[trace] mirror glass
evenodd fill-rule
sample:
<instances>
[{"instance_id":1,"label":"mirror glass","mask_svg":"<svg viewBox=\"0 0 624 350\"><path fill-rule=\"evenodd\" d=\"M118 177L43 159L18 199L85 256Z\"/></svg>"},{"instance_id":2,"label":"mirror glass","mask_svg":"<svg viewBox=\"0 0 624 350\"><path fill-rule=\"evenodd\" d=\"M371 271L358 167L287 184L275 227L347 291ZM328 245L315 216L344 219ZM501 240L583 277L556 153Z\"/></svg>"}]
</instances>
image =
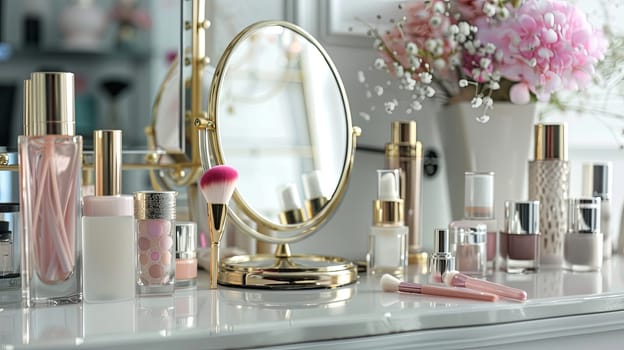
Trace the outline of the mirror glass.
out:
<instances>
[{"instance_id":1,"label":"mirror glass","mask_svg":"<svg viewBox=\"0 0 624 350\"><path fill-rule=\"evenodd\" d=\"M241 33L226 50L225 59L222 71L217 70L213 84L218 84L215 121L224 162L239 169L238 191L249 210L269 221L279 223L279 213L288 207L288 201L283 203L281 193L287 185L294 184L300 201L306 200L302 176L317 170L322 194L330 200L334 195L343 172L350 134L347 108L339 77L318 43L307 34L279 24L257 27Z\"/></svg>"}]
</instances>

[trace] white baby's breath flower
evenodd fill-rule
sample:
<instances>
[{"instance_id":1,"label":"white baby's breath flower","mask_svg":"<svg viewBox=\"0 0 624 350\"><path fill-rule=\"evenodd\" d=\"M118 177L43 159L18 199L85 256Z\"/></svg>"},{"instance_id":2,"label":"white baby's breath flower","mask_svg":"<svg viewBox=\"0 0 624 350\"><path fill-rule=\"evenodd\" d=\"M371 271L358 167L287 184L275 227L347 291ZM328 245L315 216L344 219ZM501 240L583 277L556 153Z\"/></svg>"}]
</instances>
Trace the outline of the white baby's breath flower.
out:
<instances>
[{"instance_id":1,"label":"white baby's breath flower","mask_svg":"<svg viewBox=\"0 0 624 350\"><path fill-rule=\"evenodd\" d=\"M433 78L431 74L428 72L423 72L418 75L421 82L425 84L429 84L431 83Z\"/></svg>"},{"instance_id":2,"label":"white baby's breath flower","mask_svg":"<svg viewBox=\"0 0 624 350\"><path fill-rule=\"evenodd\" d=\"M500 89L500 84L496 81L493 80L489 82L489 88L492 90L496 90Z\"/></svg>"},{"instance_id":3,"label":"white baby's breath flower","mask_svg":"<svg viewBox=\"0 0 624 350\"><path fill-rule=\"evenodd\" d=\"M422 109L422 105L419 101L415 100L413 101L412 101L410 105L413 110L417 110L417 111Z\"/></svg>"},{"instance_id":4,"label":"white baby's breath flower","mask_svg":"<svg viewBox=\"0 0 624 350\"><path fill-rule=\"evenodd\" d=\"M490 66L492 60L486 57L482 57L479 62L481 67L481 68L486 69Z\"/></svg>"},{"instance_id":5,"label":"white baby's breath flower","mask_svg":"<svg viewBox=\"0 0 624 350\"><path fill-rule=\"evenodd\" d=\"M495 81L499 81L501 79L501 75L500 71L496 70L492 72L490 78Z\"/></svg>"},{"instance_id":6,"label":"white baby's breath flower","mask_svg":"<svg viewBox=\"0 0 624 350\"><path fill-rule=\"evenodd\" d=\"M483 100L480 96L476 96L472 98L471 103L472 108L477 108L481 106L483 102Z\"/></svg>"},{"instance_id":7,"label":"white baby's breath flower","mask_svg":"<svg viewBox=\"0 0 624 350\"><path fill-rule=\"evenodd\" d=\"M426 86L425 89L425 95L430 98L431 96L432 98L435 94L435 89L430 86Z\"/></svg>"},{"instance_id":8,"label":"white baby's breath flower","mask_svg":"<svg viewBox=\"0 0 624 350\"><path fill-rule=\"evenodd\" d=\"M442 58L437 58L439 59L435 59L433 63L434 68L440 70L445 68L446 66L446 61Z\"/></svg>"},{"instance_id":9,"label":"white baby's breath flower","mask_svg":"<svg viewBox=\"0 0 624 350\"><path fill-rule=\"evenodd\" d=\"M436 49L437 43L438 42L434 39L429 39L425 41L425 46L426 50L432 53Z\"/></svg>"},{"instance_id":10,"label":"white baby's breath flower","mask_svg":"<svg viewBox=\"0 0 624 350\"><path fill-rule=\"evenodd\" d=\"M413 56L409 58L410 63L411 67L411 69L415 71L415 70L419 68L421 64L421 59L415 56Z\"/></svg>"},{"instance_id":11,"label":"white baby's breath flower","mask_svg":"<svg viewBox=\"0 0 624 350\"><path fill-rule=\"evenodd\" d=\"M433 7L434 12L439 14L443 14L445 12L445 8L444 4L440 2L436 2Z\"/></svg>"},{"instance_id":12,"label":"white baby's breath flower","mask_svg":"<svg viewBox=\"0 0 624 350\"><path fill-rule=\"evenodd\" d=\"M463 21L461 22L459 22L458 25L459 33L462 34L466 36L470 34L470 26L467 22Z\"/></svg>"},{"instance_id":13,"label":"white baby's breath flower","mask_svg":"<svg viewBox=\"0 0 624 350\"><path fill-rule=\"evenodd\" d=\"M440 56L444 53L444 49L442 45L440 45L436 47L433 53L436 56Z\"/></svg>"},{"instance_id":14,"label":"white baby's breath flower","mask_svg":"<svg viewBox=\"0 0 624 350\"><path fill-rule=\"evenodd\" d=\"M465 79L460 79L459 82L459 87L463 88L468 86L468 81Z\"/></svg>"},{"instance_id":15,"label":"white baby's breath flower","mask_svg":"<svg viewBox=\"0 0 624 350\"><path fill-rule=\"evenodd\" d=\"M493 105L494 102L492 98L488 96L484 96L482 101L485 107L485 108L490 109L494 106Z\"/></svg>"},{"instance_id":16,"label":"white baby's breath flower","mask_svg":"<svg viewBox=\"0 0 624 350\"><path fill-rule=\"evenodd\" d=\"M500 7L502 8L499 8L496 15L499 20L505 20L509 18L510 14L509 10L505 7Z\"/></svg>"},{"instance_id":17,"label":"white baby's breath flower","mask_svg":"<svg viewBox=\"0 0 624 350\"><path fill-rule=\"evenodd\" d=\"M381 86L380 85L376 85L373 89L376 95L379 96L383 95L384 92L384 88Z\"/></svg>"},{"instance_id":18,"label":"white baby's breath flower","mask_svg":"<svg viewBox=\"0 0 624 350\"><path fill-rule=\"evenodd\" d=\"M406 45L406 50L409 55L413 55L417 54L418 50L417 46L416 44L412 42L408 42Z\"/></svg>"},{"instance_id":19,"label":"white baby's breath flower","mask_svg":"<svg viewBox=\"0 0 624 350\"><path fill-rule=\"evenodd\" d=\"M460 54L454 54L456 55L452 55L449 59L450 64L453 66L459 66L461 63L461 59L459 55Z\"/></svg>"},{"instance_id":20,"label":"white baby's breath flower","mask_svg":"<svg viewBox=\"0 0 624 350\"><path fill-rule=\"evenodd\" d=\"M448 32L451 34L455 34L459 33L459 28L456 24L452 24L454 25L449 26Z\"/></svg>"},{"instance_id":21,"label":"white baby's breath flower","mask_svg":"<svg viewBox=\"0 0 624 350\"><path fill-rule=\"evenodd\" d=\"M360 83L364 83L365 81L365 76L363 71L359 70L357 73L358 80Z\"/></svg>"},{"instance_id":22,"label":"white baby's breath flower","mask_svg":"<svg viewBox=\"0 0 624 350\"><path fill-rule=\"evenodd\" d=\"M374 62L374 67L379 70L383 69L387 66L386 65L385 61L381 58L377 58Z\"/></svg>"},{"instance_id":23,"label":"white baby's breath flower","mask_svg":"<svg viewBox=\"0 0 624 350\"><path fill-rule=\"evenodd\" d=\"M488 54L493 54L496 50L496 46L492 43L487 43L485 46L485 52Z\"/></svg>"},{"instance_id":24,"label":"white baby's breath flower","mask_svg":"<svg viewBox=\"0 0 624 350\"><path fill-rule=\"evenodd\" d=\"M398 101L395 99L391 100L393 101L388 101L384 103L384 108L385 106L386 113L391 114L396 108L398 104Z\"/></svg>"},{"instance_id":25,"label":"white baby's breath flower","mask_svg":"<svg viewBox=\"0 0 624 350\"><path fill-rule=\"evenodd\" d=\"M489 2L485 2L482 9L485 15L489 17L493 17L496 13L496 6L493 4Z\"/></svg>"},{"instance_id":26,"label":"white baby's breath flower","mask_svg":"<svg viewBox=\"0 0 624 350\"><path fill-rule=\"evenodd\" d=\"M481 70L477 68L473 68L471 72L474 79L478 79L481 74Z\"/></svg>"},{"instance_id":27,"label":"white baby's breath flower","mask_svg":"<svg viewBox=\"0 0 624 350\"><path fill-rule=\"evenodd\" d=\"M404 70L403 66L397 63L395 63L394 66L396 76L400 78L401 77L404 75Z\"/></svg>"},{"instance_id":28,"label":"white baby's breath flower","mask_svg":"<svg viewBox=\"0 0 624 350\"><path fill-rule=\"evenodd\" d=\"M436 27L440 25L442 21L442 19L437 15L433 16L432 16L429 22L432 27Z\"/></svg>"},{"instance_id":29,"label":"white baby's breath flower","mask_svg":"<svg viewBox=\"0 0 624 350\"><path fill-rule=\"evenodd\" d=\"M464 43L466 41L467 37L467 36L461 33L459 33L458 35L457 33L456 39L458 43Z\"/></svg>"}]
</instances>

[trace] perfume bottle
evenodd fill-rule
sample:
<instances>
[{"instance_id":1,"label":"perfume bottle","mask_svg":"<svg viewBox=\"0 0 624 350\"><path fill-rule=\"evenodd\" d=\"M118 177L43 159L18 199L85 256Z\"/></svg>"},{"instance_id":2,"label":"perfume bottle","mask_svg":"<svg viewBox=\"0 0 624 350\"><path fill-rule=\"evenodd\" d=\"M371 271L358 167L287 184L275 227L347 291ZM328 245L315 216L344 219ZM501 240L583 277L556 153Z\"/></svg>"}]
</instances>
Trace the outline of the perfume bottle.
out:
<instances>
[{"instance_id":1,"label":"perfume bottle","mask_svg":"<svg viewBox=\"0 0 624 350\"><path fill-rule=\"evenodd\" d=\"M540 256L539 252L540 246L540 203L536 201L505 201L504 226L500 236L500 253L503 258L506 272L511 273L535 272L539 269Z\"/></svg>"},{"instance_id":2,"label":"perfume bottle","mask_svg":"<svg viewBox=\"0 0 624 350\"><path fill-rule=\"evenodd\" d=\"M584 198L570 199L568 202L568 231L565 237L564 249L565 267L573 271L594 271L598 270L602 267L603 257L603 235L600 230L600 218L601 200L598 196L591 198Z\"/></svg>"},{"instance_id":3,"label":"perfume bottle","mask_svg":"<svg viewBox=\"0 0 624 350\"><path fill-rule=\"evenodd\" d=\"M172 191L141 191L134 193L134 209L135 229L137 241L137 295L172 295L175 287L175 246L176 192Z\"/></svg>"},{"instance_id":4,"label":"perfume bottle","mask_svg":"<svg viewBox=\"0 0 624 350\"><path fill-rule=\"evenodd\" d=\"M417 139L417 127L415 121L393 121L391 125L391 142L386 144L385 149L386 168L391 169L400 169L400 197L404 202L404 214L405 224L408 228L408 259L410 264L419 264L426 267L427 253L423 248L423 242L421 230L422 172L422 144Z\"/></svg>"},{"instance_id":5,"label":"perfume bottle","mask_svg":"<svg viewBox=\"0 0 624 350\"><path fill-rule=\"evenodd\" d=\"M403 201L399 195L399 169L377 170L378 178L378 194L377 199L373 201L373 223L369 236L369 250L367 256L368 271L372 274L381 274L386 273L400 275L405 271L407 264L407 238L408 228L404 225L403 216Z\"/></svg>"},{"instance_id":6,"label":"perfume bottle","mask_svg":"<svg viewBox=\"0 0 624 350\"><path fill-rule=\"evenodd\" d=\"M22 250L22 292L24 305L75 303L82 299L81 265L81 237L79 233L78 221L80 206L79 196L82 147L82 137L75 135L74 96L74 77L72 73L46 72L36 72L31 74L30 81L25 83L25 98L29 100L27 112L24 116L24 135L19 137L19 160L20 190L22 197L22 220L24 235Z\"/></svg>"},{"instance_id":7,"label":"perfume bottle","mask_svg":"<svg viewBox=\"0 0 624 350\"><path fill-rule=\"evenodd\" d=\"M133 197L129 195L121 195L122 149L122 130L95 130L93 134L94 144L95 182L95 195L83 197L83 213L82 222L83 244L83 270L84 298L86 302L99 302L128 300L135 297L135 247Z\"/></svg>"},{"instance_id":8,"label":"perfume bottle","mask_svg":"<svg viewBox=\"0 0 624 350\"><path fill-rule=\"evenodd\" d=\"M612 193L612 162L606 162L604 163L588 163L583 165L583 195L590 197L598 197L601 199L600 218L600 226L603 236L603 258L607 259L611 257L613 252L613 236L611 232L610 222L612 207L611 197Z\"/></svg>"},{"instance_id":9,"label":"perfume bottle","mask_svg":"<svg viewBox=\"0 0 624 350\"><path fill-rule=\"evenodd\" d=\"M465 177L464 200L464 219L452 222L448 225L451 232L451 247L454 252L457 248L457 243L456 228L463 227L475 227L479 224L486 225L486 239L485 243L486 251L486 264L488 269L493 269L497 253L498 240L497 231L497 222L494 214L495 210L494 205L494 172L466 172ZM459 257L457 257L459 263Z\"/></svg>"},{"instance_id":10,"label":"perfume bottle","mask_svg":"<svg viewBox=\"0 0 624 350\"><path fill-rule=\"evenodd\" d=\"M540 266L548 268L561 268L563 264L563 254L564 238L566 231L567 205L566 201L569 193L569 164L567 158L567 132L565 124L536 124L535 129L535 139L534 160L529 162L529 200L540 201L540 225L541 229L540 250Z\"/></svg>"}]
</instances>

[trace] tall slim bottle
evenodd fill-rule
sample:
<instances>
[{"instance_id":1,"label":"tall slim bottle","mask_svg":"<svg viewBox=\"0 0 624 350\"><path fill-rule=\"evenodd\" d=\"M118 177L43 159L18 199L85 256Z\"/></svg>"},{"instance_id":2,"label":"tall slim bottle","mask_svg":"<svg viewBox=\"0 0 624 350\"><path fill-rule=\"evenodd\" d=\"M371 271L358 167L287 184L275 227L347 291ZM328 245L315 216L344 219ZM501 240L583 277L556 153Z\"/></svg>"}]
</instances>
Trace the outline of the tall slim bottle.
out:
<instances>
[{"instance_id":1,"label":"tall slim bottle","mask_svg":"<svg viewBox=\"0 0 624 350\"><path fill-rule=\"evenodd\" d=\"M540 226L541 230L540 245L540 266L547 268L561 268L564 262L563 257L564 241L567 222L567 200L569 193L569 164L567 158L567 132L565 124L536 124L535 129L535 139L534 160L529 162L529 200L540 201Z\"/></svg>"},{"instance_id":2,"label":"tall slim bottle","mask_svg":"<svg viewBox=\"0 0 624 350\"><path fill-rule=\"evenodd\" d=\"M600 226L603 236L603 258L607 259L612 256L613 248L612 235L610 227L610 221L612 208L612 204L610 199L612 194L612 162L605 162L603 163L587 163L583 165L583 195L590 197L598 197L601 199L600 220Z\"/></svg>"},{"instance_id":3,"label":"tall slim bottle","mask_svg":"<svg viewBox=\"0 0 624 350\"><path fill-rule=\"evenodd\" d=\"M22 250L22 294L24 305L76 303L80 301L82 285L80 268L81 252L81 238L79 228L79 199L82 137L75 135L74 94L74 77L72 73L58 72L34 72L25 84L25 98L30 101L24 115L24 135L19 136L19 183L22 200L23 243Z\"/></svg>"},{"instance_id":4,"label":"tall slim bottle","mask_svg":"<svg viewBox=\"0 0 624 350\"><path fill-rule=\"evenodd\" d=\"M421 227L422 167L422 146L421 142L417 141L417 129L415 121L393 121L391 125L391 142L386 144L385 150L386 166L389 169L400 169L401 178L400 185L400 195L404 202L404 218L405 224L408 228L408 260L410 264L415 264L426 266L427 262L427 254L423 248Z\"/></svg>"}]
</instances>

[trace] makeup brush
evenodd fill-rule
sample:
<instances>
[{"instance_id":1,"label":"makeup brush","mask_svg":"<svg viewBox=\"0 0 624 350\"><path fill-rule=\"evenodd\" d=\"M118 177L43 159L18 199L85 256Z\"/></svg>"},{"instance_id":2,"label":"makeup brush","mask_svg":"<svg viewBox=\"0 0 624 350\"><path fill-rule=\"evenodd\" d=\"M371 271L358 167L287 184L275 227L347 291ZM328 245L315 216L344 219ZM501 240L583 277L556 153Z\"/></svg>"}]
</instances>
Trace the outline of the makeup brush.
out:
<instances>
[{"instance_id":1,"label":"makeup brush","mask_svg":"<svg viewBox=\"0 0 624 350\"><path fill-rule=\"evenodd\" d=\"M211 248L210 253L210 288L213 289L217 288L217 282L219 258L219 247L222 236L227 213L227 205L236 186L238 173L233 167L225 165L217 165L207 170L202 176L200 180L200 188L205 199L208 205L208 211L209 231Z\"/></svg>"},{"instance_id":2,"label":"makeup brush","mask_svg":"<svg viewBox=\"0 0 624 350\"><path fill-rule=\"evenodd\" d=\"M527 300L527 293L523 290L510 287L500 284L470 277L457 271L449 271L444 273L443 278L444 283L450 286L470 288L471 289L494 294L504 297L521 301Z\"/></svg>"},{"instance_id":3,"label":"makeup brush","mask_svg":"<svg viewBox=\"0 0 624 350\"><path fill-rule=\"evenodd\" d=\"M498 300L498 296L494 294L475 291L470 289L431 285L427 285L416 283L404 282L393 276L388 274L384 274L381 279L380 283L382 288L385 292L397 292L414 293L439 296L459 298L470 299L493 302Z\"/></svg>"}]
</instances>

